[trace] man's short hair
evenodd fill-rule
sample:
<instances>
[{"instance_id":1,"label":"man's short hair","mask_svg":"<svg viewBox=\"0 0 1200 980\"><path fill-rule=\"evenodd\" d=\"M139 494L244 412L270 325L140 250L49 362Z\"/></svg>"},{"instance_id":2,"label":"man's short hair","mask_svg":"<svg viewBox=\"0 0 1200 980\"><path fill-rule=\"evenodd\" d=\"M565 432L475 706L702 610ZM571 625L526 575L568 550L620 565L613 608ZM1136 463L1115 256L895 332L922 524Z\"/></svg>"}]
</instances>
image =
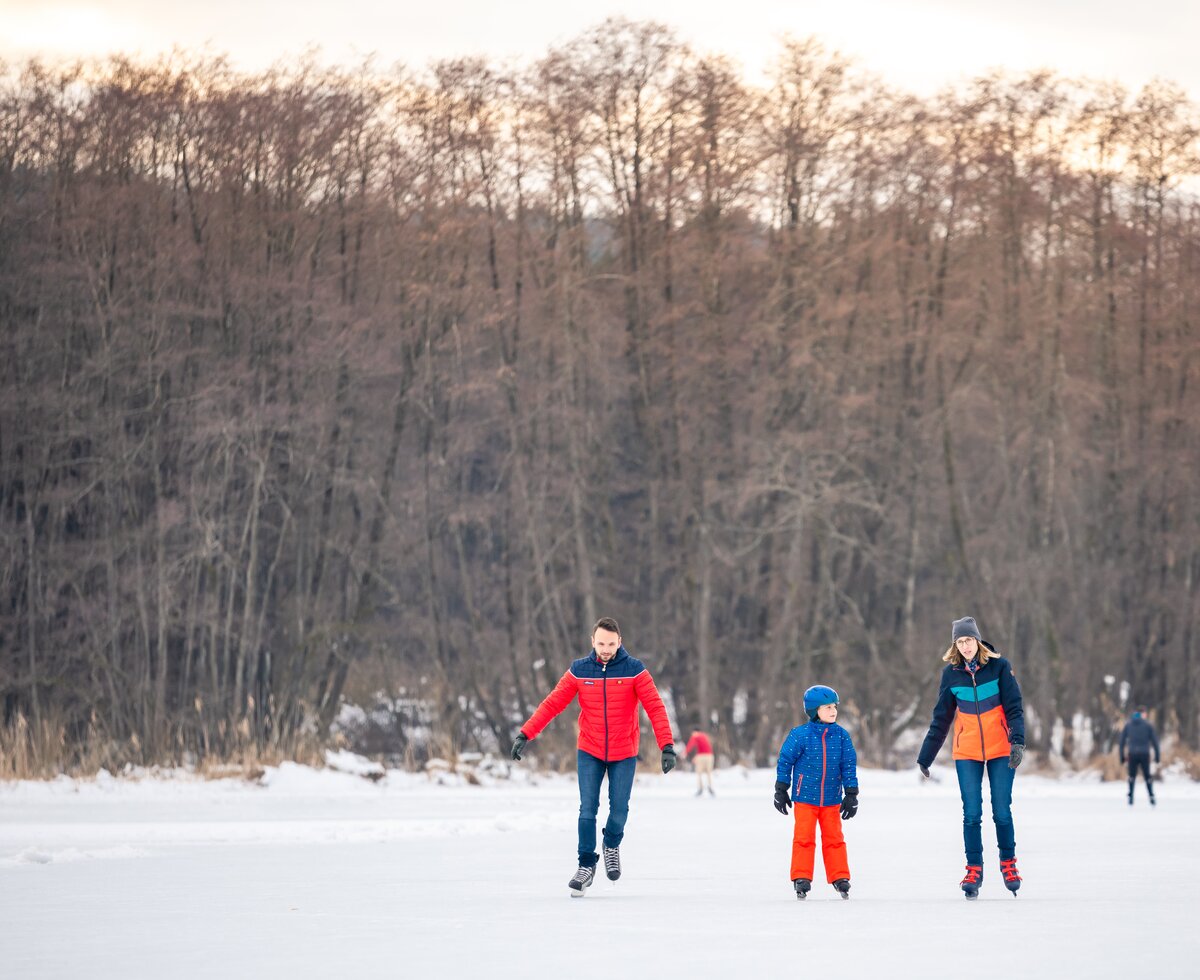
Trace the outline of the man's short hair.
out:
<instances>
[{"instance_id":1,"label":"man's short hair","mask_svg":"<svg viewBox=\"0 0 1200 980\"><path fill-rule=\"evenodd\" d=\"M593 637L597 630L603 629L620 635L620 629L615 619L611 617L600 617L594 626L592 632Z\"/></svg>"}]
</instances>

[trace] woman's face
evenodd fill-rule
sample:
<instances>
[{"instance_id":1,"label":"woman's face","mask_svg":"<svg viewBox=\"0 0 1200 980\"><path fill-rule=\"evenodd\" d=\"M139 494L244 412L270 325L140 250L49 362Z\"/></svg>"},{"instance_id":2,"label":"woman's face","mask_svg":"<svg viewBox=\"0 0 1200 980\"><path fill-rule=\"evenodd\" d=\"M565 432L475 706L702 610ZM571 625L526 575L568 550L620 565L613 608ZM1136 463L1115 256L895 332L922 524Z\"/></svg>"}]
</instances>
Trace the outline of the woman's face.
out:
<instances>
[{"instance_id":1,"label":"woman's face","mask_svg":"<svg viewBox=\"0 0 1200 980\"><path fill-rule=\"evenodd\" d=\"M960 637L956 642L956 646L959 653L965 660L972 660L976 657L978 650L978 641L973 637Z\"/></svg>"}]
</instances>

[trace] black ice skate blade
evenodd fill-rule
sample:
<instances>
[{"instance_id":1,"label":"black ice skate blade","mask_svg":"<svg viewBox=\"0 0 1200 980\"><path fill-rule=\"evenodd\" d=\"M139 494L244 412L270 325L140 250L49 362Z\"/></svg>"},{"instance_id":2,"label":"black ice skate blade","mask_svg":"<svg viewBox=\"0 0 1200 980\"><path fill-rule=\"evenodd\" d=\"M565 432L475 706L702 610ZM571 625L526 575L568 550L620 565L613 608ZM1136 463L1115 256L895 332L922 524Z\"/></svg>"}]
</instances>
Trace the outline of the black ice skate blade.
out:
<instances>
[{"instance_id":1,"label":"black ice skate blade","mask_svg":"<svg viewBox=\"0 0 1200 980\"><path fill-rule=\"evenodd\" d=\"M796 893L797 900L802 901L806 901L808 893Z\"/></svg>"},{"instance_id":2,"label":"black ice skate blade","mask_svg":"<svg viewBox=\"0 0 1200 980\"><path fill-rule=\"evenodd\" d=\"M975 891L964 890L964 897L969 901L974 901L978 899L979 893L976 889Z\"/></svg>"},{"instance_id":3,"label":"black ice skate blade","mask_svg":"<svg viewBox=\"0 0 1200 980\"><path fill-rule=\"evenodd\" d=\"M840 898L843 900L849 900L850 896L849 891L839 892Z\"/></svg>"}]
</instances>

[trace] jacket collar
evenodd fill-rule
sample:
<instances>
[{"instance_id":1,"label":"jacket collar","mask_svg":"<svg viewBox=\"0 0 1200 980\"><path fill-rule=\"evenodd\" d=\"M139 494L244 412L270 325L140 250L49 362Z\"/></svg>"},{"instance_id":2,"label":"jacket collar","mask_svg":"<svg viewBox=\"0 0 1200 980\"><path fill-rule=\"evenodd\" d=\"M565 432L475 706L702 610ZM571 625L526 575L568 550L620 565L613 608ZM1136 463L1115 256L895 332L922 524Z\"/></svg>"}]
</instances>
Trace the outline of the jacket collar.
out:
<instances>
[{"instance_id":1,"label":"jacket collar","mask_svg":"<svg viewBox=\"0 0 1200 980\"><path fill-rule=\"evenodd\" d=\"M609 666L615 665L629 656L624 647L620 646L612 659L607 662ZM593 647L590 654L590 659L596 666L601 667L605 666L604 662L600 660L597 653Z\"/></svg>"}]
</instances>

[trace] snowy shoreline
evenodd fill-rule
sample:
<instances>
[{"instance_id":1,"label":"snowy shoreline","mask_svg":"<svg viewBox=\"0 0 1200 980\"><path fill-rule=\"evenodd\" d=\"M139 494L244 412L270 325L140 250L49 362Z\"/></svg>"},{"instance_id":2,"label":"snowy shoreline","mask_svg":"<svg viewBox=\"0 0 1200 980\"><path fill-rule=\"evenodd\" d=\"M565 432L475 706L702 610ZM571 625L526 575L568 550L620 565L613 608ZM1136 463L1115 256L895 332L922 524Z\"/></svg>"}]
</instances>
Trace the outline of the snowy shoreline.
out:
<instances>
[{"instance_id":1,"label":"snowy shoreline","mask_svg":"<svg viewBox=\"0 0 1200 980\"><path fill-rule=\"evenodd\" d=\"M534 761L516 765L487 755L457 767L438 759L423 770L393 769L351 752L330 752L323 768L291 762L242 770L232 767L214 774L186 768L131 767L115 774L103 769L88 777L60 775L46 780L0 780L0 800L95 793L105 797L115 794L223 794L243 792L294 795L341 793L352 796L409 792L427 788L501 788L538 787L560 783L575 785L575 773L539 769ZM1098 768L1049 773L1026 768L1019 773L1022 788L1052 795L1055 787L1068 788L1072 794L1088 786L1099 788L1101 796L1124 784L1124 779L1106 779ZM893 793L907 786L928 791L943 782L955 783L953 766L934 765L932 781L924 783L915 770L888 770L859 767L862 780ZM770 785L774 779L774 769L753 769L736 765L717 769L717 776L733 787ZM1192 780L1181 762L1155 771L1156 784L1163 783L1188 794L1190 786L1200 796L1200 781ZM637 776L640 785L692 784L693 775L685 769L663 778L648 767Z\"/></svg>"}]
</instances>

